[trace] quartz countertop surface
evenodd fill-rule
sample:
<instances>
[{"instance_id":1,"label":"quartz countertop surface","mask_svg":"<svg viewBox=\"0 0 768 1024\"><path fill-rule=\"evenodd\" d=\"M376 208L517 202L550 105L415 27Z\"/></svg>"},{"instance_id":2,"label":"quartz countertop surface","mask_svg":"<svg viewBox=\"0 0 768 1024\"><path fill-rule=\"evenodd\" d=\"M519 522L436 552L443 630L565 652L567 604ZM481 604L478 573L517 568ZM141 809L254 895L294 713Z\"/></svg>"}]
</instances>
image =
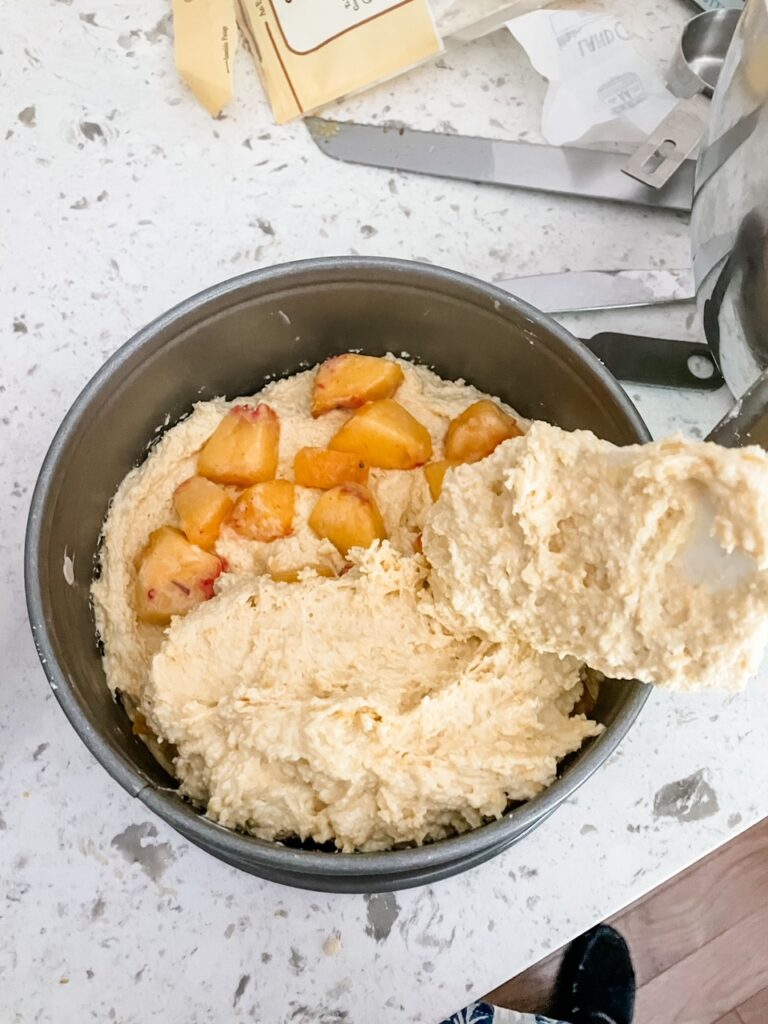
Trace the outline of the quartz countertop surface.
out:
<instances>
[{"instance_id":1,"label":"quartz countertop surface","mask_svg":"<svg viewBox=\"0 0 768 1024\"><path fill-rule=\"evenodd\" d=\"M237 98L221 119L211 119L179 82L173 66L169 5L163 0L39 0L6 0L1 11L0 129L3 137L0 250L0 494L0 626L4 663L0 745L0 965L3 1020L18 1023L97 1020L126 1024L242 1021L353 1024L436 1022L662 882L767 814L764 747L768 726L765 670L743 695L694 697L654 693L635 727L608 764L544 825L493 862L433 886L390 894L338 896L291 890L239 873L193 847L119 788L92 758L62 715L38 663L25 618L21 550L29 497L45 450L68 405L104 359L145 322L203 286L252 268L299 257L345 253L397 255L446 265L488 279L563 269L683 266L690 257L684 216L412 176L333 162L318 152L301 123L275 127L247 53L237 54ZM498 32L332 109L334 116L537 141L544 86L508 33ZM655 434L703 435L730 406L729 394L628 388ZM689 9L671 0L617 0L617 8L657 61L669 57ZM579 317L579 329L607 326L695 338L697 329L693 305Z\"/></svg>"}]
</instances>

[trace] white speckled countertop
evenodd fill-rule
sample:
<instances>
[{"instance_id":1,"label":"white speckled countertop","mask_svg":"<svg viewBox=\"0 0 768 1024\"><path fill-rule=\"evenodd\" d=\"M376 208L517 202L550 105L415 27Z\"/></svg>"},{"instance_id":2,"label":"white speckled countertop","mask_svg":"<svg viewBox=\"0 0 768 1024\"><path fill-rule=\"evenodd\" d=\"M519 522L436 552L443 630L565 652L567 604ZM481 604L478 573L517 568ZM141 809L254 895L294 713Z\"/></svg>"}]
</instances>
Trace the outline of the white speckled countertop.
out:
<instances>
[{"instance_id":1,"label":"white speckled countertop","mask_svg":"<svg viewBox=\"0 0 768 1024\"><path fill-rule=\"evenodd\" d=\"M357 1024L435 1022L631 901L768 813L764 748L767 731L766 672L742 697L690 699L655 693L629 737L604 769L534 834L491 863L433 887L384 896L329 896L285 889L232 870L189 845L114 784L69 727L46 684L25 623L21 570L22 536L30 492L46 446L69 403L106 356L147 320L204 285L256 266L303 256L357 252L427 259L489 278L570 268L680 265L688 258L685 220L677 216L406 176L330 162L315 149L301 124L274 128L247 54L237 58L237 100L223 119L212 121L179 84L173 67L166 0L5 0L0 13L0 126L3 142L0 249L0 450L3 709L0 718L0 957L3 1022L115 1021L124 1024L240 1021ZM510 36L498 33L340 107L339 116L396 118L414 126L534 139L543 88ZM656 435L679 428L700 437L729 406L728 396L630 389ZM660 59L669 55L688 8L671 0L616 0L624 17ZM594 323L689 335L695 330L691 308L595 317Z\"/></svg>"}]
</instances>

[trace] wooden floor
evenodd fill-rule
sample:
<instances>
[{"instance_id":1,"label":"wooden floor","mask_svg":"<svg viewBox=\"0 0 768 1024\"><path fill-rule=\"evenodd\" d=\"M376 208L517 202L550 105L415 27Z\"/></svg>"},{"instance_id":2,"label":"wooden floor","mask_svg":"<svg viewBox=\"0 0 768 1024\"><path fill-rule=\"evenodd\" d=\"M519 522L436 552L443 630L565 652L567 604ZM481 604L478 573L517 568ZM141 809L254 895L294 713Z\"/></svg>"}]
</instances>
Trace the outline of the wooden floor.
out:
<instances>
[{"instance_id":1,"label":"wooden floor","mask_svg":"<svg viewBox=\"0 0 768 1024\"><path fill-rule=\"evenodd\" d=\"M768 819L648 895L610 921L627 938L634 961L638 985L635 1024L768 1024ZM496 1004L522 1010L545 1012L561 955L556 953L495 991L487 998Z\"/></svg>"}]
</instances>

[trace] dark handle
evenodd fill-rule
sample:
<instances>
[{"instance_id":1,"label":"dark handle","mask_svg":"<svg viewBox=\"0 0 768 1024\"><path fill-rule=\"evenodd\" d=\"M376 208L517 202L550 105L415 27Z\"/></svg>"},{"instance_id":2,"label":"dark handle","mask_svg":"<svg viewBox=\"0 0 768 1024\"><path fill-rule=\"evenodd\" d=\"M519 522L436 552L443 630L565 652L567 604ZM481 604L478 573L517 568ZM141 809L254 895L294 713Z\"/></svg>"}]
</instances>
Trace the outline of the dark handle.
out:
<instances>
[{"instance_id":1,"label":"dark handle","mask_svg":"<svg viewBox=\"0 0 768 1024\"><path fill-rule=\"evenodd\" d=\"M706 439L729 448L758 445L768 450L768 370L761 375L736 403L732 410L716 425Z\"/></svg>"},{"instance_id":2,"label":"dark handle","mask_svg":"<svg viewBox=\"0 0 768 1024\"><path fill-rule=\"evenodd\" d=\"M673 339L650 337L616 332L602 332L582 341L618 379L639 384L701 390L713 390L722 386L724 381L709 349L705 344ZM703 374L694 372L694 367ZM704 371L710 375L703 376Z\"/></svg>"}]
</instances>

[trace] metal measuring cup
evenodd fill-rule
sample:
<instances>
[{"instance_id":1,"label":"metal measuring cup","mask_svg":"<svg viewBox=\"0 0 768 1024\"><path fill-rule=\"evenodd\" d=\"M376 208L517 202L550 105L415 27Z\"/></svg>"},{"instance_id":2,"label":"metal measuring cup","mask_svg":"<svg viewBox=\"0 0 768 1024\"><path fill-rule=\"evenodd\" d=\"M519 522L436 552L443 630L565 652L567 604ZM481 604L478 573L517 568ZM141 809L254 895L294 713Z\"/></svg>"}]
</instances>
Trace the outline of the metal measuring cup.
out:
<instances>
[{"instance_id":1,"label":"metal measuring cup","mask_svg":"<svg viewBox=\"0 0 768 1024\"><path fill-rule=\"evenodd\" d=\"M741 13L737 8L706 11L692 18L684 28L680 42L667 74L667 86L679 99L671 111L633 154L622 169L624 173L655 189L661 188L697 147L702 138L711 97Z\"/></svg>"}]
</instances>

